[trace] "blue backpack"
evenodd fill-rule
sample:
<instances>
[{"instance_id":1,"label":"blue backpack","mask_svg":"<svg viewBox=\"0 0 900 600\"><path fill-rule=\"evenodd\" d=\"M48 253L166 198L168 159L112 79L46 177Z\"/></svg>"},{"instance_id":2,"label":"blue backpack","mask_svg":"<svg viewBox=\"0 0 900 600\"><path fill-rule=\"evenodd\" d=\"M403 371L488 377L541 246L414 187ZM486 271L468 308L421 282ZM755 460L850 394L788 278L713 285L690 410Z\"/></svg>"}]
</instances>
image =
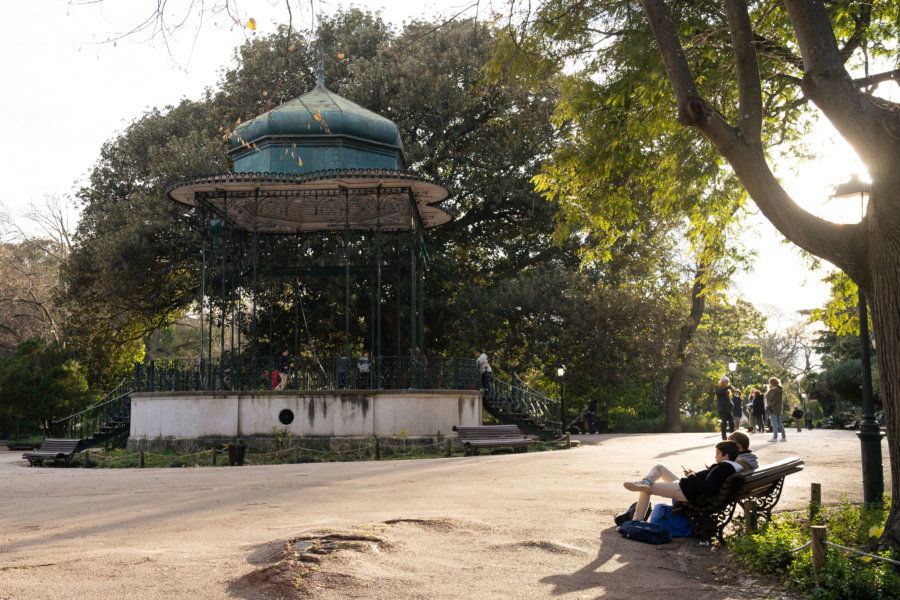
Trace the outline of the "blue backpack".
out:
<instances>
[{"instance_id":1,"label":"blue backpack","mask_svg":"<svg viewBox=\"0 0 900 600\"><path fill-rule=\"evenodd\" d=\"M690 537L693 533L693 529L689 521L681 514L673 513L673 506L663 503L659 503L654 506L648 522L660 524L670 531L672 537Z\"/></svg>"},{"instance_id":2,"label":"blue backpack","mask_svg":"<svg viewBox=\"0 0 900 600\"><path fill-rule=\"evenodd\" d=\"M671 534L669 530L661 524L635 520L623 522L618 529L619 533L626 538L656 545L671 542Z\"/></svg>"}]
</instances>

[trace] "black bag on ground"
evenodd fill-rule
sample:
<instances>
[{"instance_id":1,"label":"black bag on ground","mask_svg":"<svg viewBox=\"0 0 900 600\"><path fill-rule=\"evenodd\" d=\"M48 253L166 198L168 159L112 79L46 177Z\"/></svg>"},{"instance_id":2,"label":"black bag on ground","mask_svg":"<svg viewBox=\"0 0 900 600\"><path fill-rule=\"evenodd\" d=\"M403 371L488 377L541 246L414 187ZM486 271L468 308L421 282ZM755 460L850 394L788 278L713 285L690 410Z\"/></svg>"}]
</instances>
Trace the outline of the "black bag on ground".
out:
<instances>
[{"instance_id":1,"label":"black bag on ground","mask_svg":"<svg viewBox=\"0 0 900 600\"><path fill-rule=\"evenodd\" d=\"M634 512L635 512L637 503L635 502L626 510L614 516L615 525L620 526L627 521L635 520ZM648 508L646 513L642 519L638 518L637 520L641 520L646 521L651 513L651 509L648 503Z\"/></svg>"}]
</instances>

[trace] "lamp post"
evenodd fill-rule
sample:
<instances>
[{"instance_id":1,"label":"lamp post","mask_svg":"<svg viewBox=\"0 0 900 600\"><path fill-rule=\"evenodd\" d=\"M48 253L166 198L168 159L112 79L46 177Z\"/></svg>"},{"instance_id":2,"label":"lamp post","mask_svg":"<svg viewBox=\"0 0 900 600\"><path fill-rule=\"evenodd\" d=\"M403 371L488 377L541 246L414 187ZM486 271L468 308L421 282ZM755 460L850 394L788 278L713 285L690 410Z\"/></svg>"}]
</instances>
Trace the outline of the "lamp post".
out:
<instances>
[{"instance_id":1,"label":"lamp post","mask_svg":"<svg viewBox=\"0 0 900 600\"><path fill-rule=\"evenodd\" d=\"M564 382L565 368L566 367L562 366L557 369L557 374L560 381L559 385L560 389L560 421L563 429L565 430L566 426L565 420L564 405Z\"/></svg>"},{"instance_id":2,"label":"lamp post","mask_svg":"<svg viewBox=\"0 0 900 600\"><path fill-rule=\"evenodd\" d=\"M864 504L869 505L881 504L884 488L880 430L874 416L874 403L872 391L867 306L865 296L862 287L858 287L858 295L862 373L863 418L858 435L861 441L864 495ZM852 174L850 180L838 185L831 197L837 199L854 199L858 196L860 200L861 212L861 221L865 216L865 206L872 184L861 181L857 174Z\"/></svg>"},{"instance_id":3,"label":"lamp post","mask_svg":"<svg viewBox=\"0 0 900 600\"><path fill-rule=\"evenodd\" d=\"M738 364L734 361L730 361L727 366L730 376L730 378L733 384L734 378L734 374L736 371Z\"/></svg>"}]
</instances>

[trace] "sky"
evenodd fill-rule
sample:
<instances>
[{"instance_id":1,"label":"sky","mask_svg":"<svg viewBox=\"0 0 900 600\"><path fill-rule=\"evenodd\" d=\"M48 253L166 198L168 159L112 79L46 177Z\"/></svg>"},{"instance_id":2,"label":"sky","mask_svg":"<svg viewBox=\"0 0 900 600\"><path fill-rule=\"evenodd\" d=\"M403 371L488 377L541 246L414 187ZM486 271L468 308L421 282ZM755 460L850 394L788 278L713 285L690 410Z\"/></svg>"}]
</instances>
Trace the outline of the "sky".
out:
<instances>
[{"instance_id":1,"label":"sky","mask_svg":"<svg viewBox=\"0 0 900 600\"><path fill-rule=\"evenodd\" d=\"M0 147L0 167L4 183L0 200L13 215L19 218L30 202L40 206L46 196L70 196L84 179L99 156L100 147L148 109L176 104L183 98L198 99L206 87L215 85L221 71L232 64L234 49L254 33L222 13L205 16L204 26L198 29L192 21L168 37L146 30L109 42L143 22L158 3L151 0L5 0L10 26L0 40L0 51L4 57L5 84L0 95L0 113L7 142ZM744 241L760 253L755 272L735 277L736 294L760 308L770 305L784 313L823 306L829 292L821 280L828 270L810 271L797 249L782 243L780 234L757 212L742 236ZM803 163L788 161L776 171L793 197L809 211L839 222L858 222L859 208L828 201L834 185L864 171L842 138L826 127L817 132L816 147L822 148L822 157ZM370 11L381 10L385 21L398 24L416 17L451 16L465 11L473 15L474 3L461 0L388 1L359 4ZM239 0L240 24L253 17L257 23L256 36L271 33L286 16L284 0ZM293 27L304 31L310 29L312 5L324 14L332 14L339 5L314 1L308 4L293 3Z\"/></svg>"}]
</instances>

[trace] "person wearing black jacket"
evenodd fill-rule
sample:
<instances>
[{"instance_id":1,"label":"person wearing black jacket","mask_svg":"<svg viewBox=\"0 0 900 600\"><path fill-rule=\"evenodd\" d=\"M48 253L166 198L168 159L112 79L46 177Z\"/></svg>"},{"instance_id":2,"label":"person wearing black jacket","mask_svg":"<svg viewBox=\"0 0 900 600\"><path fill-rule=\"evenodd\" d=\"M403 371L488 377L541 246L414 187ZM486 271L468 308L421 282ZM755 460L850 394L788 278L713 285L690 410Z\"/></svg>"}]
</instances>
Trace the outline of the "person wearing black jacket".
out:
<instances>
[{"instance_id":1,"label":"person wearing black jacket","mask_svg":"<svg viewBox=\"0 0 900 600\"><path fill-rule=\"evenodd\" d=\"M284 349L282 353L277 358L275 364L276 370L278 374L278 380L277 385L272 389L279 390L284 390L287 383L291 365L291 361L288 350Z\"/></svg>"},{"instance_id":2,"label":"person wearing black jacket","mask_svg":"<svg viewBox=\"0 0 900 600\"><path fill-rule=\"evenodd\" d=\"M730 385L730 381L728 377L722 376L715 388L715 393L718 413L721 421L721 434L722 440L726 440L727 434L735 431L735 424L733 416L734 405L732 399L732 392L736 391L734 387Z\"/></svg>"},{"instance_id":3,"label":"person wearing black jacket","mask_svg":"<svg viewBox=\"0 0 900 600\"><path fill-rule=\"evenodd\" d=\"M793 420L798 432L802 432L802 421L804 416L804 412L800 408L799 406L796 406L792 413Z\"/></svg>"},{"instance_id":4,"label":"person wearing black jacket","mask_svg":"<svg viewBox=\"0 0 900 600\"><path fill-rule=\"evenodd\" d=\"M684 471L685 476L680 478L662 464L655 465L643 480L634 482L625 482L624 487L629 490L641 492L634 511L634 515L645 515L648 509L651 495L656 495L682 501L696 502L698 499L715 497L729 476L743 470L743 466L736 461L739 451L738 445L732 440L716 443L715 465L696 473L689 470Z\"/></svg>"},{"instance_id":5,"label":"person wearing black jacket","mask_svg":"<svg viewBox=\"0 0 900 600\"><path fill-rule=\"evenodd\" d=\"M752 388L750 397L752 400L752 416L751 423L755 425L759 433L764 433L766 428L765 423L766 414L765 399L763 393L756 388Z\"/></svg>"}]
</instances>

